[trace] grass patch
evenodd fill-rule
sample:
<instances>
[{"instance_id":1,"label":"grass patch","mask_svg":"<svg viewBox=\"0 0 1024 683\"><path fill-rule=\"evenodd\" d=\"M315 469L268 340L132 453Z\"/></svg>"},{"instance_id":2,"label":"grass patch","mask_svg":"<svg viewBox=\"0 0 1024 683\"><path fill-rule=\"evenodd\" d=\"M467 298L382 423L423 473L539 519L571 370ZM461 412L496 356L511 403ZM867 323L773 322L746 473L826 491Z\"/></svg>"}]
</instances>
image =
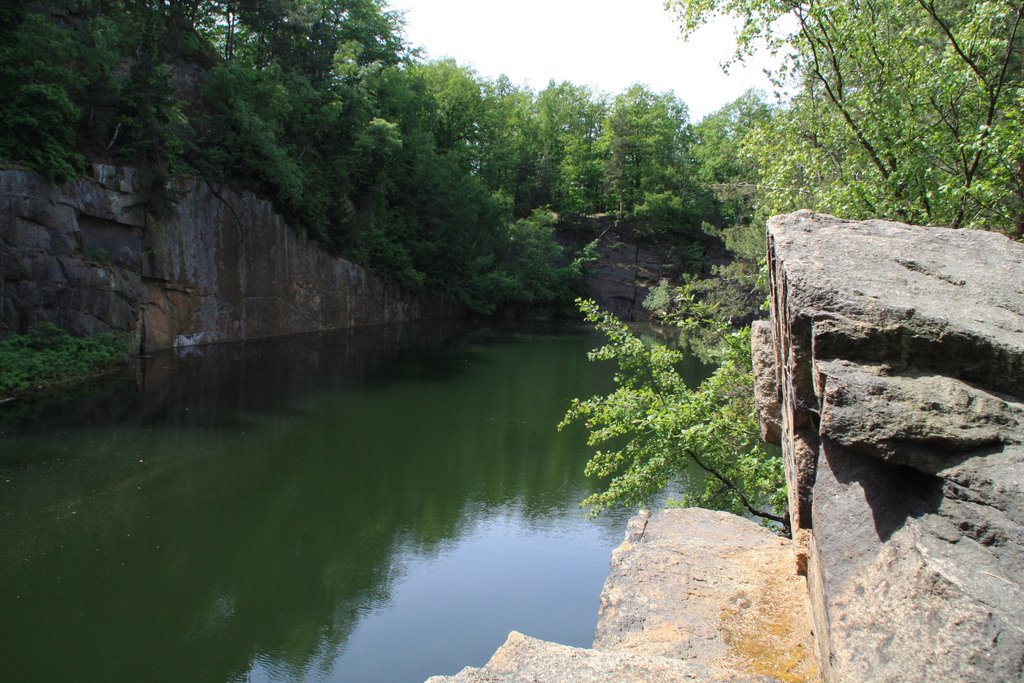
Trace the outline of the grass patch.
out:
<instances>
[{"instance_id":1,"label":"grass patch","mask_svg":"<svg viewBox=\"0 0 1024 683\"><path fill-rule=\"evenodd\" d=\"M124 362L129 355L126 340L111 332L88 338L73 337L51 323L36 324L26 335L12 335L0 340L0 398L17 396L58 386L101 374Z\"/></svg>"}]
</instances>

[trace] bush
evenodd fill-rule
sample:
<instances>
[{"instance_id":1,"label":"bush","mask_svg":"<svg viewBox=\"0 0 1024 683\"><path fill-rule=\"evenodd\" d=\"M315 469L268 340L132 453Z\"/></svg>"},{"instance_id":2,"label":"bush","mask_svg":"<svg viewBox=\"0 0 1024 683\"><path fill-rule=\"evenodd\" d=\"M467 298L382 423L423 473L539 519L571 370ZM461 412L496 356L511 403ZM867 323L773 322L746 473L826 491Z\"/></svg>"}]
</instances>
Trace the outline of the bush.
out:
<instances>
[{"instance_id":1,"label":"bush","mask_svg":"<svg viewBox=\"0 0 1024 683\"><path fill-rule=\"evenodd\" d=\"M71 99L84 82L68 65L74 61L76 51L72 31L55 25L41 14L28 14L16 30L0 34L0 101L0 157L24 163L53 181L69 181L84 164L84 159L75 149L75 128L81 112Z\"/></svg>"},{"instance_id":2,"label":"bush","mask_svg":"<svg viewBox=\"0 0 1024 683\"><path fill-rule=\"evenodd\" d=\"M128 355L127 345L123 339L112 333L101 334L91 338L80 338L71 336L55 325L48 323L39 323L24 335L12 335L0 340L0 397L10 397L71 382L105 372L125 361Z\"/></svg>"},{"instance_id":3,"label":"bush","mask_svg":"<svg viewBox=\"0 0 1024 683\"><path fill-rule=\"evenodd\" d=\"M623 323L591 301L578 302L587 320L606 336L609 343L590 353L591 360L611 360L617 363L616 389L608 395L574 400L559 428L581 421L589 431L588 445L607 447L597 451L586 467L586 474L607 479L607 489L592 495L582 503L595 513L614 506L641 506L671 483L680 483L684 491L682 505L709 507L757 517L786 526L786 497L782 461L777 452L770 452L760 438L754 404L749 327L736 332L691 298L686 298L687 309L675 309L679 326L699 328L717 338L717 344L709 353L719 367L696 388L689 388L677 368L683 359L682 352L658 344L647 345Z\"/></svg>"}]
</instances>

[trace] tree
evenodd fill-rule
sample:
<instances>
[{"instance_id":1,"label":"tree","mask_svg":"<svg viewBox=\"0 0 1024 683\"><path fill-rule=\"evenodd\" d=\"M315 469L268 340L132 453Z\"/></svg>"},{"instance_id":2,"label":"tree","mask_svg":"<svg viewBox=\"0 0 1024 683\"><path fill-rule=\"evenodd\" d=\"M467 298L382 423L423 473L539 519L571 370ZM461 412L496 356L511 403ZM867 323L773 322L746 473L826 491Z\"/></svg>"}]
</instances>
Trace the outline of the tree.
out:
<instances>
[{"instance_id":1,"label":"tree","mask_svg":"<svg viewBox=\"0 0 1024 683\"><path fill-rule=\"evenodd\" d=\"M609 108L604 97L594 93L588 88L564 82L558 84L551 82L536 98L536 115L538 120L540 147L538 161L538 181L545 190L544 200L557 210L573 213L595 212L602 204L602 173L605 157L599 141Z\"/></svg>"},{"instance_id":2,"label":"tree","mask_svg":"<svg viewBox=\"0 0 1024 683\"><path fill-rule=\"evenodd\" d=\"M468 171L479 168L480 125L484 114L484 101L481 83L473 71L459 66L453 59L446 59L417 66L417 72L425 84L427 93L434 103L433 131L435 143L439 151L450 154Z\"/></svg>"},{"instance_id":3,"label":"tree","mask_svg":"<svg viewBox=\"0 0 1024 683\"><path fill-rule=\"evenodd\" d=\"M695 174L699 182L711 189L718 203L715 219L718 227L750 223L753 218L757 196L758 167L746 146L746 142L753 132L770 121L771 109L760 92L749 90L738 98L707 116L693 127Z\"/></svg>"},{"instance_id":4,"label":"tree","mask_svg":"<svg viewBox=\"0 0 1024 683\"><path fill-rule=\"evenodd\" d=\"M601 143L606 152L605 173L606 191L611 201L607 207L617 211L620 217L634 218L643 236L677 234L699 227L701 215L706 207L706 197L693 180L692 140L687 108L672 92L657 94L638 84L629 88L617 97L603 128Z\"/></svg>"},{"instance_id":5,"label":"tree","mask_svg":"<svg viewBox=\"0 0 1024 683\"><path fill-rule=\"evenodd\" d=\"M992 226L1024 235L1024 159L1021 155L1021 91L1024 48L1021 38L1024 3L1008 0L988 0L966 3L956 0L829 0L778 2L771 0L668 0L689 32L718 12L742 19L737 55L744 56L761 40L776 49L789 44L789 57L778 77L779 83L796 89L795 96L774 121L781 135L769 127L759 140L765 153L763 184L776 189L768 196L780 209L793 200L792 188L810 184L810 193L798 201L852 217L875 216L950 226Z\"/></svg>"},{"instance_id":6,"label":"tree","mask_svg":"<svg viewBox=\"0 0 1024 683\"><path fill-rule=\"evenodd\" d=\"M589 431L588 445L608 447L597 451L586 467L586 474L607 479L607 489L583 501L595 513L613 506L635 506L645 504L671 482L680 482L685 492L681 503L755 515L786 526L785 490L781 456L768 452L760 438L754 409L749 328L735 332L708 307L684 290L677 293L672 322L713 334L718 341L709 351L718 368L696 388L689 388L677 368L683 357L681 352L657 344L648 346L624 324L589 300L578 302L587 320L606 336L609 343L590 353L590 359L616 361L615 390L607 395L574 400L560 426L582 421Z\"/></svg>"},{"instance_id":7,"label":"tree","mask_svg":"<svg viewBox=\"0 0 1024 683\"><path fill-rule=\"evenodd\" d=\"M0 30L0 89L4 94L0 101L0 158L23 161L52 180L69 181L85 161L75 148L76 136L75 131L81 112L74 99L84 84L84 78L72 68L78 52L72 30L56 24L41 14L30 13L23 17L20 24L7 26Z\"/></svg>"},{"instance_id":8,"label":"tree","mask_svg":"<svg viewBox=\"0 0 1024 683\"><path fill-rule=\"evenodd\" d=\"M540 133L537 119L534 113L534 94L530 89L514 86L503 74L496 81L483 83L483 116L480 122L479 139L480 145L479 174L491 191L510 199L513 216L519 218L527 216L542 203L538 198L543 193L538 184L537 167L540 154Z\"/></svg>"}]
</instances>

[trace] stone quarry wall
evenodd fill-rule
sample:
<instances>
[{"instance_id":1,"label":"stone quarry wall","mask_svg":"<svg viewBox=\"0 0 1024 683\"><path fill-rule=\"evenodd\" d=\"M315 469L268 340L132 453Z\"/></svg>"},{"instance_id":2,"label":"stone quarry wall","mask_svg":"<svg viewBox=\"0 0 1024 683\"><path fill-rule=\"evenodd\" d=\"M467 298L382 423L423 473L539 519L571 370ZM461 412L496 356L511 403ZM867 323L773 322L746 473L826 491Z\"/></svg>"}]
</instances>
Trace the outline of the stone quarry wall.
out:
<instances>
[{"instance_id":1,"label":"stone quarry wall","mask_svg":"<svg viewBox=\"0 0 1024 683\"><path fill-rule=\"evenodd\" d=\"M791 511L801 568L806 571L819 658L826 681L1007 681L1024 679L1024 292L1024 246L993 233L916 227L883 221L851 222L805 211L772 219L767 234L773 318L753 333L759 405L765 434L781 443L785 457Z\"/></svg>"},{"instance_id":2,"label":"stone quarry wall","mask_svg":"<svg viewBox=\"0 0 1024 683\"><path fill-rule=\"evenodd\" d=\"M146 179L135 169L96 164L91 178L56 187L35 173L16 170L0 170L0 334L25 331L36 322L50 321L80 336L112 331L134 334L144 350L462 315L461 307L440 298L413 298L359 265L329 255L287 225L268 202L250 194L217 189L195 179L179 178L160 188L165 206L155 211Z\"/></svg>"}]
</instances>

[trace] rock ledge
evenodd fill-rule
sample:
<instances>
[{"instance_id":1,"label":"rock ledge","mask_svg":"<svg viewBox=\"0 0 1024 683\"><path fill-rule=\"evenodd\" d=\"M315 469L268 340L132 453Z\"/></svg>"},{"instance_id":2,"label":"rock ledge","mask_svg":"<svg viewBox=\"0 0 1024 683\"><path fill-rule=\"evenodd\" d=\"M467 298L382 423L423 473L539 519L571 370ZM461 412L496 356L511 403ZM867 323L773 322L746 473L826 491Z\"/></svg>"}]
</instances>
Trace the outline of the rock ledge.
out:
<instances>
[{"instance_id":1,"label":"rock ledge","mask_svg":"<svg viewBox=\"0 0 1024 683\"><path fill-rule=\"evenodd\" d=\"M453 677L433 677L430 683L473 683L487 681L591 682L676 681L819 681L808 614L805 582L794 571L791 544L750 521L729 514L698 509L676 509L653 514L645 512L631 519L623 544L613 552L610 571L601 596L598 624L592 649L572 648L532 639L514 632L483 668L468 668Z\"/></svg>"}]
</instances>

